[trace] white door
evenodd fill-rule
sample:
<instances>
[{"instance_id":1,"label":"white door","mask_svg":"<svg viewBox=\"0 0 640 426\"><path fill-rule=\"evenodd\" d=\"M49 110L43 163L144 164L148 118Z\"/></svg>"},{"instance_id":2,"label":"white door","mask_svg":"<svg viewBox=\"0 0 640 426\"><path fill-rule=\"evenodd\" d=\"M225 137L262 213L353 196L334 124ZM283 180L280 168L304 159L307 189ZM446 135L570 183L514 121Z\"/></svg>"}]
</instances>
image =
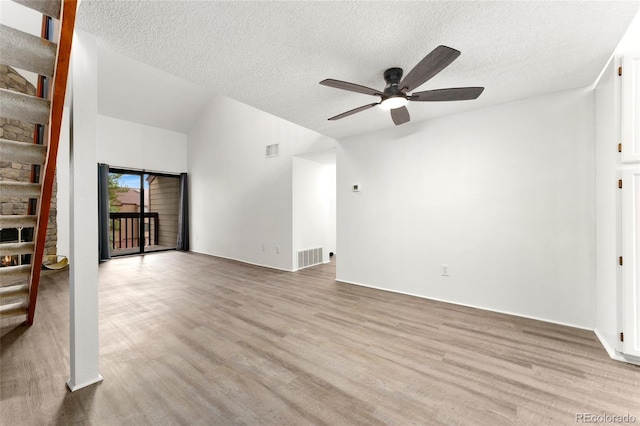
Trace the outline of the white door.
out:
<instances>
[{"instance_id":1,"label":"white door","mask_svg":"<svg viewBox=\"0 0 640 426\"><path fill-rule=\"evenodd\" d=\"M622 222L621 226L623 263L622 267L623 285L623 324L624 340L622 344L623 353L629 355L640 357L640 169L622 172Z\"/></svg>"},{"instance_id":2,"label":"white door","mask_svg":"<svg viewBox=\"0 0 640 426\"><path fill-rule=\"evenodd\" d=\"M622 70L622 83L621 87L622 109L622 163L636 163L640 162L640 53L623 56L621 60Z\"/></svg>"}]
</instances>

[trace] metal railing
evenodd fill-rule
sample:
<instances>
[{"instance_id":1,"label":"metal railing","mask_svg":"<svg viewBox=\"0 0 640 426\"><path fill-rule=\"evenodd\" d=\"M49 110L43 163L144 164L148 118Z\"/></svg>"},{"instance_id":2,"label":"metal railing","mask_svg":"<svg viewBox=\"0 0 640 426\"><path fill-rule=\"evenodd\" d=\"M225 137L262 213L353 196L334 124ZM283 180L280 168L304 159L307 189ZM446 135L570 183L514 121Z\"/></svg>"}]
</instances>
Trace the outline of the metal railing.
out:
<instances>
[{"instance_id":1,"label":"metal railing","mask_svg":"<svg viewBox=\"0 0 640 426\"><path fill-rule=\"evenodd\" d=\"M139 247L142 240L145 246L158 245L159 218L157 212L152 212L144 213L144 223L143 238L140 238L140 213L132 212L110 212L110 230L111 250Z\"/></svg>"}]
</instances>

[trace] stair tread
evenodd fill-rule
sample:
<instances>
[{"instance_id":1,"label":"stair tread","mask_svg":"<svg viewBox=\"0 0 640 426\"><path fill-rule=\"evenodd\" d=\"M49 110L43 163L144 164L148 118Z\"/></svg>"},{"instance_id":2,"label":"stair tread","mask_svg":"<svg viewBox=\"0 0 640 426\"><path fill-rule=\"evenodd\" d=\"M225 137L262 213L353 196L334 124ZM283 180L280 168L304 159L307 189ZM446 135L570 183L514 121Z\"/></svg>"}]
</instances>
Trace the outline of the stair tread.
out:
<instances>
[{"instance_id":1,"label":"stair tread","mask_svg":"<svg viewBox=\"0 0 640 426\"><path fill-rule=\"evenodd\" d=\"M47 148L47 146L31 143L11 141L3 139L0 139L0 157L5 161L32 164L43 164L45 160Z\"/></svg>"},{"instance_id":2,"label":"stair tread","mask_svg":"<svg viewBox=\"0 0 640 426\"><path fill-rule=\"evenodd\" d=\"M29 285L26 283L22 284L18 284L2 287L0 287L0 296L5 298L9 297L13 297L21 295L28 295L29 291Z\"/></svg>"},{"instance_id":3,"label":"stair tread","mask_svg":"<svg viewBox=\"0 0 640 426\"><path fill-rule=\"evenodd\" d=\"M29 254L33 253L34 249L34 242L23 242L21 243L4 243L0 244L0 256L13 256L18 255Z\"/></svg>"},{"instance_id":4,"label":"stair tread","mask_svg":"<svg viewBox=\"0 0 640 426\"><path fill-rule=\"evenodd\" d=\"M10 266L4 267L0 267L0 277L15 275L24 275L30 273L31 267L30 263L27 265Z\"/></svg>"},{"instance_id":5,"label":"stair tread","mask_svg":"<svg viewBox=\"0 0 640 426\"><path fill-rule=\"evenodd\" d=\"M0 228L4 229L13 228L34 228L37 223L37 216L33 215L0 215Z\"/></svg>"},{"instance_id":6,"label":"stair tread","mask_svg":"<svg viewBox=\"0 0 640 426\"><path fill-rule=\"evenodd\" d=\"M53 43L40 37L35 36L5 25L0 24L0 49L3 53L3 64L51 77L54 71L56 58L56 45Z\"/></svg>"},{"instance_id":7,"label":"stair tread","mask_svg":"<svg viewBox=\"0 0 640 426\"><path fill-rule=\"evenodd\" d=\"M12 286L23 281L28 280L31 272L31 264L25 265L0 267L0 287Z\"/></svg>"},{"instance_id":8,"label":"stair tread","mask_svg":"<svg viewBox=\"0 0 640 426\"><path fill-rule=\"evenodd\" d=\"M12 182L4 181L0 183L0 198L4 199L9 198L39 198L41 185L36 183Z\"/></svg>"},{"instance_id":9,"label":"stair tread","mask_svg":"<svg viewBox=\"0 0 640 426\"><path fill-rule=\"evenodd\" d=\"M60 15L61 5L61 0L12 0L15 2L37 11L46 15L54 18L59 19Z\"/></svg>"},{"instance_id":10,"label":"stair tread","mask_svg":"<svg viewBox=\"0 0 640 426\"><path fill-rule=\"evenodd\" d=\"M33 247L33 242L29 241L24 241L20 243L2 243L1 242L0 247L4 247L6 249L11 249L15 250L17 249L29 247Z\"/></svg>"},{"instance_id":11,"label":"stair tread","mask_svg":"<svg viewBox=\"0 0 640 426\"><path fill-rule=\"evenodd\" d=\"M47 125L49 120L50 101L45 99L16 92L6 89L0 89L0 102L3 106L1 113L3 118L14 119L30 123Z\"/></svg>"},{"instance_id":12,"label":"stair tread","mask_svg":"<svg viewBox=\"0 0 640 426\"><path fill-rule=\"evenodd\" d=\"M0 317L8 317L27 314L28 300L11 303L0 305Z\"/></svg>"},{"instance_id":13,"label":"stair tread","mask_svg":"<svg viewBox=\"0 0 640 426\"><path fill-rule=\"evenodd\" d=\"M28 284L24 283L25 284L16 284L8 286L2 287L0 287L0 294L4 294L16 291L27 290L27 292L29 287Z\"/></svg>"}]
</instances>

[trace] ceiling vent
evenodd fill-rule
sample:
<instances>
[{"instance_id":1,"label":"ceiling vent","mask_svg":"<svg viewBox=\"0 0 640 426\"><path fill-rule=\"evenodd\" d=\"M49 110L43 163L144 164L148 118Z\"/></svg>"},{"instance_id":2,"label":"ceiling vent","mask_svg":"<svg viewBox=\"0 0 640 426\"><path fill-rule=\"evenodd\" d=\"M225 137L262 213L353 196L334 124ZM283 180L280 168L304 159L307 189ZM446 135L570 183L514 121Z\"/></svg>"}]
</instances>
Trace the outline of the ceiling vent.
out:
<instances>
[{"instance_id":1,"label":"ceiling vent","mask_svg":"<svg viewBox=\"0 0 640 426\"><path fill-rule=\"evenodd\" d=\"M266 158L269 158L279 156L279 144L274 144L266 146Z\"/></svg>"}]
</instances>

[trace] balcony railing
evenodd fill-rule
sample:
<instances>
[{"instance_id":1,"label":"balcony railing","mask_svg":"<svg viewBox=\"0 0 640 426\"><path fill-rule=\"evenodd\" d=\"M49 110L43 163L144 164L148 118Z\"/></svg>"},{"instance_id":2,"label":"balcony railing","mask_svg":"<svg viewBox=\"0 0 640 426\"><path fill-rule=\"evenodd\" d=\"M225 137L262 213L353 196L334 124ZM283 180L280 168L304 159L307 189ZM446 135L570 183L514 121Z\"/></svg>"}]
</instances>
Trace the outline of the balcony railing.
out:
<instances>
[{"instance_id":1,"label":"balcony railing","mask_svg":"<svg viewBox=\"0 0 640 426\"><path fill-rule=\"evenodd\" d=\"M116 250L139 247L141 242L140 233L140 213L132 212L110 212L110 217L111 249ZM145 246L157 245L158 241L159 221L157 212L144 213L144 231L143 240Z\"/></svg>"}]
</instances>

